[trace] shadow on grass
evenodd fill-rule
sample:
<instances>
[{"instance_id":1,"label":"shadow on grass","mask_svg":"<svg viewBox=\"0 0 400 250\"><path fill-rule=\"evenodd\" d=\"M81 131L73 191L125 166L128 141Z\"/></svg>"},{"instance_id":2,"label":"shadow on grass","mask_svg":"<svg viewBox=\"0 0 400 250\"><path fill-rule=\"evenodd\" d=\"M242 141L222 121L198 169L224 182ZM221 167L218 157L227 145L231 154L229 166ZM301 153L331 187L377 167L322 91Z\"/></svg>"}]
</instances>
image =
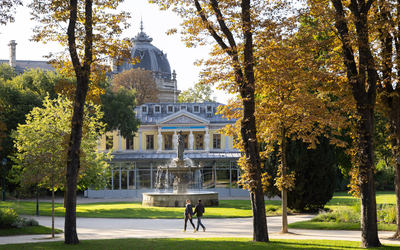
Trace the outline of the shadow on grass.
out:
<instances>
[{"instance_id":1,"label":"shadow on grass","mask_svg":"<svg viewBox=\"0 0 400 250\"><path fill-rule=\"evenodd\" d=\"M76 250L85 249L93 249L97 250L110 249L183 249L187 250L198 249L209 249L213 250L228 249L239 249L243 250L252 249L261 249L265 250L276 249L284 250L301 249L360 249L360 242L346 241L312 240L272 240L267 243L257 242L253 242L248 238L205 238L199 239L187 238L169 239L123 239L101 240L83 240L80 244L72 246L66 245L61 241L55 242L19 244L11 245L0 245L0 250L5 249L11 249L15 250L22 249L72 249ZM373 249L398 249L398 246L385 246L378 248L370 248Z\"/></svg>"}]
</instances>

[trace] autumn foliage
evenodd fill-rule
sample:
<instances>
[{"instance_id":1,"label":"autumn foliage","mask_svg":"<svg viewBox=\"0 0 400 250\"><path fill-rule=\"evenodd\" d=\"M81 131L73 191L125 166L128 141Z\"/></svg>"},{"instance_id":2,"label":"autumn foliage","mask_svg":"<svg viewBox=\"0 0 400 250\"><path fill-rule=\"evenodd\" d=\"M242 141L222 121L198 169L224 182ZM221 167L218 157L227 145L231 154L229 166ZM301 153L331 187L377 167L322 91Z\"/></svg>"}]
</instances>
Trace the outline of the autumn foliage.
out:
<instances>
[{"instance_id":1,"label":"autumn foliage","mask_svg":"<svg viewBox=\"0 0 400 250\"><path fill-rule=\"evenodd\" d=\"M113 90L116 94L121 87L125 89L129 90L136 89L136 97L137 105L139 106L145 103L152 103L158 101L159 89L157 85L156 81L151 71L140 68L133 69L127 70L115 75L112 80Z\"/></svg>"}]
</instances>

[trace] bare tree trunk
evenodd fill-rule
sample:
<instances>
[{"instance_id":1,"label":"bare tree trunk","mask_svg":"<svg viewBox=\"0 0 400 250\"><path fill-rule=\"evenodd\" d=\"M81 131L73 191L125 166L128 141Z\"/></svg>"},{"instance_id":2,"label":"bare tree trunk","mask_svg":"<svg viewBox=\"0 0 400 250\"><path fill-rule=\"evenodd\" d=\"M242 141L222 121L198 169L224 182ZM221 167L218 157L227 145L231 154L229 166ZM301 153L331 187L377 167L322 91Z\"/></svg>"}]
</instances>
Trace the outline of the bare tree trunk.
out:
<instances>
[{"instance_id":1,"label":"bare tree trunk","mask_svg":"<svg viewBox=\"0 0 400 250\"><path fill-rule=\"evenodd\" d=\"M282 124L281 123L282 128L281 129L281 137L282 135L281 142L281 166L282 170L281 175L282 178L286 178L287 172L286 151L286 131ZM282 187L282 192L281 190L282 196L282 224L281 233L288 233L288 229L287 210L287 191L285 187Z\"/></svg>"}]
</instances>

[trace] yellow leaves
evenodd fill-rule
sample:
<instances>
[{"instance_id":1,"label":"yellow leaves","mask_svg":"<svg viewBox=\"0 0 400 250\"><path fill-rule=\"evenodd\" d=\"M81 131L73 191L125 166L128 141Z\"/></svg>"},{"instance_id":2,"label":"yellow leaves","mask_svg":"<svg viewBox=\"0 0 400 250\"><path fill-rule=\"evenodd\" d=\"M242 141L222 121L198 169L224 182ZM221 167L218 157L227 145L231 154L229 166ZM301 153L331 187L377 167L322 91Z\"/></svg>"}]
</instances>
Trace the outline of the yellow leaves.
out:
<instances>
[{"instance_id":1,"label":"yellow leaves","mask_svg":"<svg viewBox=\"0 0 400 250\"><path fill-rule=\"evenodd\" d=\"M290 174L282 175L282 167L281 165L278 167L277 176L275 179L275 184L274 184L281 192L283 189L291 191L292 189L295 185L295 180L296 180L295 176L295 172L293 170Z\"/></svg>"},{"instance_id":2,"label":"yellow leaves","mask_svg":"<svg viewBox=\"0 0 400 250\"><path fill-rule=\"evenodd\" d=\"M357 167L353 166L349 174L350 176L350 184L348 184L348 187L351 189L347 192L350 194L351 194L356 197L360 197L361 191L358 179L359 179L359 168Z\"/></svg>"},{"instance_id":3,"label":"yellow leaves","mask_svg":"<svg viewBox=\"0 0 400 250\"><path fill-rule=\"evenodd\" d=\"M172 35L177 33L177 29L175 28L171 28L173 29L168 29L166 33L168 35Z\"/></svg>"}]
</instances>

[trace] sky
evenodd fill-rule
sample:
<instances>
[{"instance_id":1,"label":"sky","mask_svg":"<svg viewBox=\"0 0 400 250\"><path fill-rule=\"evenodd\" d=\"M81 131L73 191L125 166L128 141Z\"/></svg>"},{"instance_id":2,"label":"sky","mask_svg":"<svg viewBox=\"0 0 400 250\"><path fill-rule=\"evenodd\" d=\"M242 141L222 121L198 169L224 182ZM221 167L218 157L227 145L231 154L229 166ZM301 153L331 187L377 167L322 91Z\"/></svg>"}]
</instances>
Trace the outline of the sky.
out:
<instances>
[{"instance_id":1,"label":"sky","mask_svg":"<svg viewBox=\"0 0 400 250\"><path fill-rule=\"evenodd\" d=\"M179 28L181 20L176 14L171 11L160 11L158 6L154 4L149 4L147 0L126 0L119 8L131 13L131 27L125 30L121 38L127 37L131 38L137 35L140 30L140 23L142 19L144 30L153 40L152 44L166 53L172 70L176 71L177 75L178 89L185 90L191 87L199 80L198 76L201 68L193 65L196 59L207 59L210 48L205 47L187 48L181 38L181 34L170 35L166 35L167 30L173 28ZM0 59L9 60L9 49L8 44L10 40L15 40L17 44L16 51L17 60L47 60L42 56L47 55L51 52L57 52L63 50L60 45L53 43L43 44L29 41L33 34L33 27L39 23L30 20L29 9L25 6L17 8L17 12L15 16L15 22L5 25L0 25ZM214 88L214 94L217 98L218 102L225 103L232 96Z\"/></svg>"}]
</instances>

